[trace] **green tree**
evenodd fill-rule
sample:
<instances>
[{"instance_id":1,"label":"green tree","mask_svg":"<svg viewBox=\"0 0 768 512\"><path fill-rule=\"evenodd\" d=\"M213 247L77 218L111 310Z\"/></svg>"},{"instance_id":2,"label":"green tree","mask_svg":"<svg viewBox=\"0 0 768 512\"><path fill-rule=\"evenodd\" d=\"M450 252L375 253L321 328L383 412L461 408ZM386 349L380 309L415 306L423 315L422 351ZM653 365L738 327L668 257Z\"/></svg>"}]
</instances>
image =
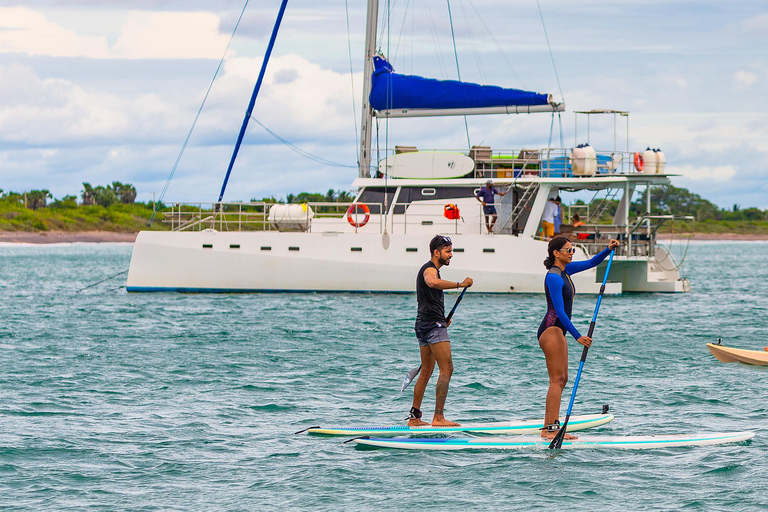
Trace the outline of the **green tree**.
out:
<instances>
[{"instance_id":1,"label":"green tree","mask_svg":"<svg viewBox=\"0 0 768 512\"><path fill-rule=\"evenodd\" d=\"M93 205L95 204L94 190L90 183L83 182L83 190L81 191L82 203L84 206Z\"/></svg>"},{"instance_id":2,"label":"green tree","mask_svg":"<svg viewBox=\"0 0 768 512\"><path fill-rule=\"evenodd\" d=\"M137 193L134 186L130 184L123 184L117 181L113 181L111 187L115 194L119 202L125 204L134 204Z\"/></svg>"},{"instance_id":3,"label":"green tree","mask_svg":"<svg viewBox=\"0 0 768 512\"><path fill-rule=\"evenodd\" d=\"M30 209L35 210L46 207L47 203L47 199L52 198L52 196L48 190L42 189L44 190L32 190L26 193L26 206Z\"/></svg>"},{"instance_id":4,"label":"green tree","mask_svg":"<svg viewBox=\"0 0 768 512\"><path fill-rule=\"evenodd\" d=\"M113 189L109 187L98 186L93 189L93 196L95 203L101 206L106 207L110 206L115 203L118 202L118 198Z\"/></svg>"},{"instance_id":5,"label":"green tree","mask_svg":"<svg viewBox=\"0 0 768 512\"><path fill-rule=\"evenodd\" d=\"M77 197L73 195L67 195L60 199L54 201L49 207L56 208L77 208Z\"/></svg>"}]
</instances>

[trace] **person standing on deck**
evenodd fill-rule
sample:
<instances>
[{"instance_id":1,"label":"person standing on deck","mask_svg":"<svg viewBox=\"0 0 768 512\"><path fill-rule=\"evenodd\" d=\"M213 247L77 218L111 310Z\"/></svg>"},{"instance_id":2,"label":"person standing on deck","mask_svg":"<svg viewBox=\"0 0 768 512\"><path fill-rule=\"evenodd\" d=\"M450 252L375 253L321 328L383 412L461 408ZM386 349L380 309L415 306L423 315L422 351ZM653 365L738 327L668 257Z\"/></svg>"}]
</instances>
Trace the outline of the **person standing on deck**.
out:
<instances>
[{"instance_id":1,"label":"person standing on deck","mask_svg":"<svg viewBox=\"0 0 768 512\"><path fill-rule=\"evenodd\" d=\"M431 424L435 426L458 426L458 423L447 420L444 416L444 406L453 369L450 344L447 328L451 323L446 321L443 290L463 288L472 286L473 280L467 276L461 283L441 279L439 269L450 264L452 256L452 241L448 236L436 235L430 242L431 259L421 267L417 275L416 284L418 311L415 326L416 337L419 343L421 359L421 371L414 387L414 394L408 422L409 426L429 425L422 420L421 403L436 362L440 371L436 387L436 398L434 415Z\"/></svg>"},{"instance_id":2,"label":"person standing on deck","mask_svg":"<svg viewBox=\"0 0 768 512\"><path fill-rule=\"evenodd\" d=\"M566 332L570 333L579 344L589 347L592 341L590 337L581 335L570 320L575 290L571 275L596 267L609 255L610 250L619 246L619 241L611 239L607 248L587 261L572 262L575 249L567 237L557 236L548 243L548 258L543 262L548 271L545 278L545 291L547 303L547 312L539 327L537 335L540 347L544 353L549 380L549 388L546 396L545 417L545 427L541 432L542 437L554 438L560 429L559 413L563 389L568 379L568 350ZM575 439L575 437L565 433L564 439Z\"/></svg>"},{"instance_id":3,"label":"person standing on deck","mask_svg":"<svg viewBox=\"0 0 768 512\"><path fill-rule=\"evenodd\" d=\"M497 219L497 212L494 203L494 195L496 194L503 197L507 194L500 192L493 186L492 180L487 180L486 187L481 189L477 192L476 197L483 206L483 212L485 216L487 229L489 234L493 233L493 227Z\"/></svg>"},{"instance_id":4,"label":"person standing on deck","mask_svg":"<svg viewBox=\"0 0 768 512\"><path fill-rule=\"evenodd\" d=\"M556 206L556 209L554 217L554 233L556 237L560 233L560 227L562 223L562 215L561 200L560 196L557 196L554 201Z\"/></svg>"},{"instance_id":5,"label":"person standing on deck","mask_svg":"<svg viewBox=\"0 0 768 512\"><path fill-rule=\"evenodd\" d=\"M544 210L542 216L542 235L545 240L550 239L554 237L554 220L557 209L554 198L550 197L544 207Z\"/></svg>"}]
</instances>

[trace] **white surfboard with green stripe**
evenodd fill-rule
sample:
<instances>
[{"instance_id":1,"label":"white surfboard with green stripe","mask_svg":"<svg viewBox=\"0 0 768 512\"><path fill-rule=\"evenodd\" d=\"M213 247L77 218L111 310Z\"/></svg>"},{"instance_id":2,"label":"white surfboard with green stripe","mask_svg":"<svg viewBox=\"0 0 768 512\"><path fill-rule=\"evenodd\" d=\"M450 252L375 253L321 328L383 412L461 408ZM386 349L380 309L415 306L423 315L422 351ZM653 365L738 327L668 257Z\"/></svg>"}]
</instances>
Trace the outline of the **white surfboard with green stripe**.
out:
<instances>
[{"instance_id":1,"label":"white surfboard with green stripe","mask_svg":"<svg viewBox=\"0 0 768 512\"><path fill-rule=\"evenodd\" d=\"M505 434L518 435L539 433L544 426L543 420L521 420L515 421L480 423L468 423L455 427L435 427L430 425L417 427L401 426L363 426L331 427L327 428L319 427L314 427L307 430L309 434L336 436L349 436L372 435L376 436L418 434L445 434L466 432L488 434ZM593 428L611 422L614 418L613 413L571 416L566 431L573 432Z\"/></svg>"},{"instance_id":2,"label":"white surfboard with green stripe","mask_svg":"<svg viewBox=\"0 0 768 512\"><path fill-rule=\"evenodd\" d=\"M754 438L754 432L745 431L741 432L716 432L696 434L645 436L581 436L575 440L563 440L562 449L583 449L587 448L600 449L610 448L617 449L648 449L714 445L743 442ZM522 436L506 438L497 437L463 438L361 438L353 440L359 445L383 448L421 450L481 450L548 449L552 440L543 439L539 436Z\"/></svg>"}]
</instances>

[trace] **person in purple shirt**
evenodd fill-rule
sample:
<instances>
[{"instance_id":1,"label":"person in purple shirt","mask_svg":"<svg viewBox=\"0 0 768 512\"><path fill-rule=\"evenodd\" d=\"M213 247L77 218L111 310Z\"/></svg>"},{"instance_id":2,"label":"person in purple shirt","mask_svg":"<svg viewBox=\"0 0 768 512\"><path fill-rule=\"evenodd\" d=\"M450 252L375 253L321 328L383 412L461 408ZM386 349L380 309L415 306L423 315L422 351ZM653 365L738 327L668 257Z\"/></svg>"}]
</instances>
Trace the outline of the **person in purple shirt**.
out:
<instances>
[{"instance_id":1,"label":"person in purple shirt","mask_svg":"<svg viewBox=\"0 0 768 512\"><path fill-rule=\"evenodd\" d=\"M507 193L498 191L493 185L492 180L487 180L486 187L481 189L477 192L476 197L482 204L486 222L486 226L489 234L493 233L493 227L497 219L497 212L494 203L494 195L497 194L502 197Z\"/></svg>"}]
</instances>

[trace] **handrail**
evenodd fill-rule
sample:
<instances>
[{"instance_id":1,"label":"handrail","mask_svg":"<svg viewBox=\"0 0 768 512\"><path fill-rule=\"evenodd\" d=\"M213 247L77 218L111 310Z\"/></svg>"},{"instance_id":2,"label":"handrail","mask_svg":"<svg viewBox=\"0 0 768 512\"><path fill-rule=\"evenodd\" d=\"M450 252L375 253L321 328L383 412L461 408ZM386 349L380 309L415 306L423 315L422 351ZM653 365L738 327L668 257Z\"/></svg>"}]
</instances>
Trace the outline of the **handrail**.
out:
<instances>
[{"instance_id":1,"label":"handrail","mask_svg":"<svg viewBox=\"0 0 768 512\"><path fill-rule=\"evenodd\" d=\"M680 220L691 221L695 220L695 216L679 216L668 214L670 215L644 215L640 217L630 229L628 233L631 234L646 220L660 220L660 222L653 227L653 233L655 234L660 226L665 222L669 220Z\"/></svg>"}]
</instances>

